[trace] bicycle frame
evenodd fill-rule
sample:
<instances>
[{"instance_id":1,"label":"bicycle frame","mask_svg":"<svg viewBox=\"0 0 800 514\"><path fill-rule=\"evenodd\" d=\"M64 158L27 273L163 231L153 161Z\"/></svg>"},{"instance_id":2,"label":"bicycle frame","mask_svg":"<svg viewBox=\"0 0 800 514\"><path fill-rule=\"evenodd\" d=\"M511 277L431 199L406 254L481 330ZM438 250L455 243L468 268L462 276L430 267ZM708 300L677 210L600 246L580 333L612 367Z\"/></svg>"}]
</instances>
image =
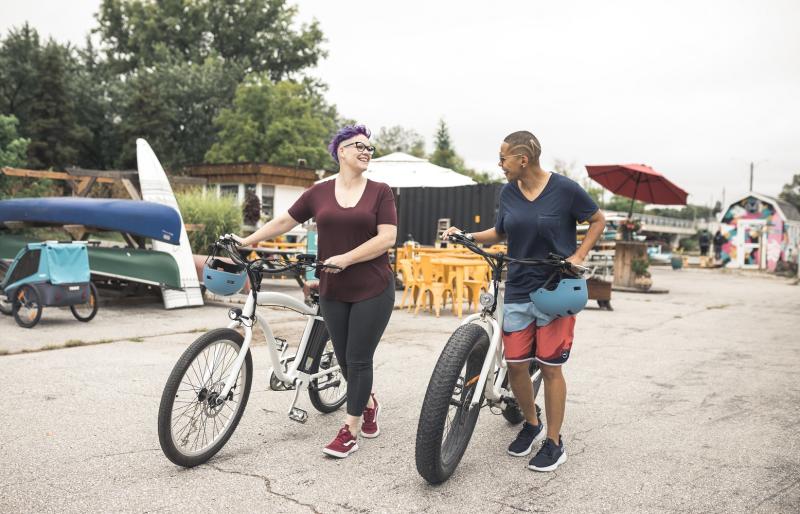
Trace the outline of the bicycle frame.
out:
<instances>
[{"instance_id":1,"label":"bicycle frame","mask_svg":"<svg viewBox=\"0 0 800 514\"><path fill-rule=\"evenodd\" d=\"M489 336L490 342L486 357L483 363L479 379L475 391L484 391L484 396L489 405L500 404L506 399L513 396L511 390L501 387L508 372L508 366L503 354L502 335L503 314L502 305L502 297L499 297L499 285L492 282L489 293L496 297L498 302L498 307L495 314L491 313L489 307L484 307L483 312L470 315L462 321L462 326L470 323L481 322ZM471 400L469 408L475 407L481 400L480 395L474 394ZM531 378L532 382L536 381L537 375L541 373L538 369ZM490 382L489 377L494 375L494 380Z\"/></svg>"},{"instance_id":2,"label":"bicycle frame","mask_svg":"<svg viewBox=\"0 0 800 514\"><path fill-rule=\"evenodd\" d=\"M252 322L248 323L244 320L257 321L263 330L274 374L284 384L295 388L295 394L288 412L290 418L304 423L307 413L295 407L301 390L307 390L312 381L327 375L340 369L338 365L313 373L304 372L300 368L305 362L311 334L315 323L325 322L319 314L319 305L311 307L300 301L283 293L259 292L255 294L249 294L240 316L228 324L228 328L242 327L244 331L244 340L239 353L231 368L219 397L225 399L235 382L250 346L253 337ZM282 307L308 317L294 361L284 373L283 369L282 354L278 350L279 345L266 318L255 311L258 305Z\"/></svg>"}]
</instances>

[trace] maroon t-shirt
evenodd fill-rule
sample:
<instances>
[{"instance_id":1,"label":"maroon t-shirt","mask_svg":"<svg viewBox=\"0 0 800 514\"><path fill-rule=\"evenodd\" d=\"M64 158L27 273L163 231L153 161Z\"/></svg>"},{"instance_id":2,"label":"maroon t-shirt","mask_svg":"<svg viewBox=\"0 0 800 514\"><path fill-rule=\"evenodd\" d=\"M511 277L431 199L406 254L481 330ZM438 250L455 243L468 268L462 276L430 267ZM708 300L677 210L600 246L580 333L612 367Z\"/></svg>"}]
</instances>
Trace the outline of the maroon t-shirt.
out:
<instances>
[{"instance_id":1,"label":"maroon t-shirt","mask_svg":"<svg viewBox=\"0 0 800 514\"><path fill-rule=\"evenodd\" d=\"M393 193L387 184L368 180L364 192L354 207L344 208L339 205L335 196L335 179L313 185L288 210L289 215L300 224L315 217L318 234L318 260L323 261L333 256L345 254L377 235L377 226L383 224L397 225L397 215ZM338 273L320 272L320 294L323 298L346 302L356 302L377 296L385 291L393 277L387 252L371 260L357 263Z\"/></svg>"}]
</instances>

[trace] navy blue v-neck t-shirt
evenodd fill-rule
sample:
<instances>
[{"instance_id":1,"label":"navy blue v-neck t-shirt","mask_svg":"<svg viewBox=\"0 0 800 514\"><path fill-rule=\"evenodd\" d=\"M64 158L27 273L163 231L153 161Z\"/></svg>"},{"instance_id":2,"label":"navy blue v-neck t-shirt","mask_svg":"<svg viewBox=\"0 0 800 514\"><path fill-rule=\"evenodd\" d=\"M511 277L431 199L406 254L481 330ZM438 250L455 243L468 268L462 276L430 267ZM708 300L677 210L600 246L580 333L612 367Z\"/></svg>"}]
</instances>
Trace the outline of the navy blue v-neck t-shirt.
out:
<instances>
[{"instance_id":1,"label":"navy blue v-neck t-shirt","mask_svg":"<svg viewBox=\"0 0 800 514\"><path fill-rule=\"evenodd\" d=\"M588 220L598 210L598 206L580 185L568 178L552 172L548 182L538 197L532 201L528 200L521 191L516 181L506 184L501 191L495 230L507 236L509 256L520 259L546 259L551 252L566 257L573 255L577 249L576 234L576 223ZM505 294L505 303L530 303L530 293L543 286L552 271L550 267L521 265L512 263L508 269Z\"/></svg>"}]
</instances>

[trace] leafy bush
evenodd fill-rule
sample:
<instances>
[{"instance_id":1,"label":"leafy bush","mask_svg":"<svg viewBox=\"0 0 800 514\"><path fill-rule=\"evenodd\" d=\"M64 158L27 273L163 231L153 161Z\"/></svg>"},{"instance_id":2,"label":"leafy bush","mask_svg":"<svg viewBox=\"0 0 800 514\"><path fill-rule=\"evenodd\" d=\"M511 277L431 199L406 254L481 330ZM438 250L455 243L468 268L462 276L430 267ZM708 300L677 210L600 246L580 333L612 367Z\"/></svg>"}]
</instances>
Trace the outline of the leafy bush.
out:
<instances>
[{"instance_id":1,"label":"leafy bush","mask_svg":"<svg viewBox=\"0 0 800 514\"><path fill-rule=\"evenodd\" d=\"M646 259L633 259L631 263L631 268L635 276L642 276L649 277L650 275L648 271L649 267L649 260L645 258Z\"/></svg>"},{"instance_id":2,"label":"leafy bush","mask_svg":"<svg viewBox=\"0 0 800 514\"><path fill-rule=\"evenodd\" d=\"M696 238L692 237L693 238L687 238L681 239L680 244L680 249L687 252L691 252L695 251L699 249L699 244Z\"/></svg>"},{"instance_id":3,"label":"leafy bush","mask_svg":"<svg viewBox=\"0 0 800 514\"><path fill-rule=\"evenodd\" d=\"M213 194L204 192L199 189L176 193L176 197L185 224L193 224L204 225L200 229L188 232L190 242L193 252L203 254L207 253L210 245L221 235L227 233L240 233L242 222L242 211L234 198L227 196L217 197Z\"/></svg>"}]
</instances>

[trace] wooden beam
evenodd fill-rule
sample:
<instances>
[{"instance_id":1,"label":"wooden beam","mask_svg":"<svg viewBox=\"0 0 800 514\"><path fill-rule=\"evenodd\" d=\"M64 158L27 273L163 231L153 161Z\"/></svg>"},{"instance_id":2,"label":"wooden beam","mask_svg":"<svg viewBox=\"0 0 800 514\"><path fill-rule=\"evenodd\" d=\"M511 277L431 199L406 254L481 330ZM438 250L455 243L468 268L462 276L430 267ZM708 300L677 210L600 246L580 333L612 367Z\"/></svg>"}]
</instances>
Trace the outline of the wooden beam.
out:
<instances>
[{"instance_id":1,"label":"wooden beam","mask_svg":"<svg viewBox=\"0 0 800 514\"><path fill-rule=\"evenodd\" d=\"M73 176L88 177L109 178L115 180L123 178L131 178L136 179L138 176L138 171L134 170L101 170L85 169L77 167L70 167L66 169L67 173Z\"/></svg>"},{"instance_id":2,"label":"wooden beam","mask_svg":"<svg viewBox=\"0 0 800 514\"><path fill-rule=\"evenodd\" d=\"M35 170L24 169L8 167L2 167L0 171L7 176L13 176L31 178L43 178L56 180L73 181L77 179L86 178L78 175L72 175L62 172ZM105 177L97 177L97 182L104 183L113 183L117 180Z\"/></svg>"},{"instance_id":3,"label":"wooden beam","mask_svg":"<svg viewBox=\"0 0 800 514\"><path fill-rule=\"evenodd\" d=\"M86 197L92 187L98 179L98 177L91 176L93 177L86 177L82 179L75 189L77 196L82 197Z\"/></svg>"},{"instance_id":4,"label":"wooden beam","mask_svg":"<svg viewBox=\"0 0 800 514\"><path fill-rule=\"evenodd\" d=\"M122 184L125 188L128 193L133 200L141 200L141 196L138 190L131 180L126 178L121 179Z\"/></svg>"}]
</instances>

